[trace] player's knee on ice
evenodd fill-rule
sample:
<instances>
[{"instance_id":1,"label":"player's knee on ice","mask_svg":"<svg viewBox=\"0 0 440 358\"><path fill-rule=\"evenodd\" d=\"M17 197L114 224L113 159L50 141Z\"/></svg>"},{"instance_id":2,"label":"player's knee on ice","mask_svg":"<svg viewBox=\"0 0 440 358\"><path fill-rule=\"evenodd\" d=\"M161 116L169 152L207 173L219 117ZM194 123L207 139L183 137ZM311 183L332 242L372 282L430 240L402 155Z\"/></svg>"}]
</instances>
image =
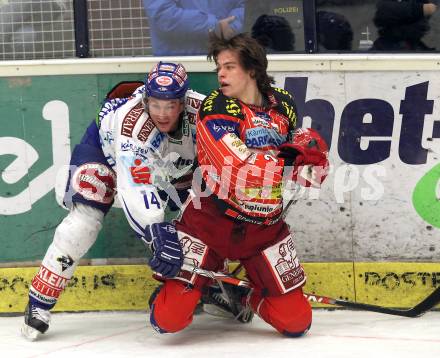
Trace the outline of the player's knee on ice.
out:
<instances>
[{"instance_id":1,"label":"player's knee on ice","mask_svg":"<svg viewBox=\"0 0 440 358\"><path fill-rule=\"evenodd\" d=\"M310 329L312 318L312 311L309 302L304 298L301 287L280 296L272 297L262 297L255 294L251 297L251 307L257 312L259 316L276 329L282 334L289 337L299 337L305 334Z\"/></svg>"},{"instance_id":2,"label":"player's knee on ice","mask_svg":"<svg viewBox=\"0 0 440 358\"><path fill-rule=\"evenodd\" d=\"M194 311L198 303L202 293L196 289L190 289L183 283L176 280L167 280L154 300L150 314L150 321L154 329L161 333L174 333L184 329L192 322Z\"/></svg>"}]
</instances>

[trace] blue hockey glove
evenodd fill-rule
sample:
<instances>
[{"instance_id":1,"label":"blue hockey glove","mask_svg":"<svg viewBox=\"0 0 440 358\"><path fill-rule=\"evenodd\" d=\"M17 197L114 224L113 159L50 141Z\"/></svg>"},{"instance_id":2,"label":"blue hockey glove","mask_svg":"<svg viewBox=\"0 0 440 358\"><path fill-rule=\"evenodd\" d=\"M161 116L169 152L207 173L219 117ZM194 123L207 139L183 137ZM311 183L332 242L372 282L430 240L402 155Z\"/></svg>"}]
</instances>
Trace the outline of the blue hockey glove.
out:
<instances>
[{"instance_id":1,"label":"blue hockey glove","mask_svg":"<svg viewBox=\"0 0 440 358\"><path fill-rule=\"evenodd\" d=\"M146 240L149 241L153 254L152 258L150 259L148 263L152 270L160 274L166 278L171 278L177 275L179 272L183 263L183 254L182 250L175 227L171 224L166 222L154 224L147 226L145 236Z\"/></svg>"}]
</instances>

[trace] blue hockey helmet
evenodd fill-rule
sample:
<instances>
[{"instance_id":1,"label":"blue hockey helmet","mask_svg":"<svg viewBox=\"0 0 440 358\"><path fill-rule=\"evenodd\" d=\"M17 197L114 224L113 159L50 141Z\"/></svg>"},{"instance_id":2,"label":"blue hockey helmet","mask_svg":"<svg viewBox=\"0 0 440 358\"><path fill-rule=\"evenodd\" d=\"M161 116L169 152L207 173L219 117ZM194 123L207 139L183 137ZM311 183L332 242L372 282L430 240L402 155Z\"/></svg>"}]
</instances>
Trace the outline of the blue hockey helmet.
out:
<instances>
[{"instance_id":1,"label":"blue hockey helmet","mask_svg":"<svg viewBox=\"0 0 440 358\"><path fill-rule=\"evenodd\" d=\"M161 61L154 66L146 77L145 84L146 94L147 96L161 99L176 99L184 97L189 85L188 77L185 69L183 65L169 62L163 62Z\"/></svg>"}]
</instances>

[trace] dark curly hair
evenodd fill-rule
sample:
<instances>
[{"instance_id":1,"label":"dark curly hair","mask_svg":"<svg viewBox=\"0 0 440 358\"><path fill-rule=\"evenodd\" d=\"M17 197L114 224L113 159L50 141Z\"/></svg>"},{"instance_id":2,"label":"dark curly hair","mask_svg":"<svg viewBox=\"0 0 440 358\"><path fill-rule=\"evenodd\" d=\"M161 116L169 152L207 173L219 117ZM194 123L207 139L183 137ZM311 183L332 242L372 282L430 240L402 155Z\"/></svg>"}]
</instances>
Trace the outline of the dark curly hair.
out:
<instances>
[{"instance_id":1,"label":"dark curly hair","mask_svg":"<svg viewBox=\"0 0 440 358\"><path fill-rule=\"evenodd\" d=\"M273 77L269 76L267 72L268 63L265 49L260 45L258 41L246 33L241 33L229 39L220 38L214 35L211 35L208 53L208 60L217 62L218 55L225 50L235 51L238 55L241 66L248 71L252 71L252 77L255 78L259 91L263 93L270 91L271 86L274 82Z\"/></svg>"}]
</instances>

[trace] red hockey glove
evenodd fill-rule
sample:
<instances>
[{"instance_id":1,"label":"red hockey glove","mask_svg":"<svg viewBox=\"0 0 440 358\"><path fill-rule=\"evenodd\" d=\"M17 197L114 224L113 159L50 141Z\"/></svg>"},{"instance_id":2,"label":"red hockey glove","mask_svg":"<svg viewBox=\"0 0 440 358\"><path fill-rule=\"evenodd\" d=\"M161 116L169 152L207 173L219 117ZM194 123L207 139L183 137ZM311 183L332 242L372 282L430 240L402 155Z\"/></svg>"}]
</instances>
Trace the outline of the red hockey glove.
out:
<instances>
[{"instance_id":1,"label":"red hockey glove","mask_svg":"<svg viewBox=\"0 0 440 358\"><path fill-rule=\"evenodd\" d=\"M316 130L308 128L306 129L297 129L294 134L293 143L284 143L278 147L279 151L278 157L284 158L285 167L293 166L292 179L302 185L308 187L310 186L319 187L328 174L329 165L328 158L328 146Z\"/></svg>"}]
</instances>

